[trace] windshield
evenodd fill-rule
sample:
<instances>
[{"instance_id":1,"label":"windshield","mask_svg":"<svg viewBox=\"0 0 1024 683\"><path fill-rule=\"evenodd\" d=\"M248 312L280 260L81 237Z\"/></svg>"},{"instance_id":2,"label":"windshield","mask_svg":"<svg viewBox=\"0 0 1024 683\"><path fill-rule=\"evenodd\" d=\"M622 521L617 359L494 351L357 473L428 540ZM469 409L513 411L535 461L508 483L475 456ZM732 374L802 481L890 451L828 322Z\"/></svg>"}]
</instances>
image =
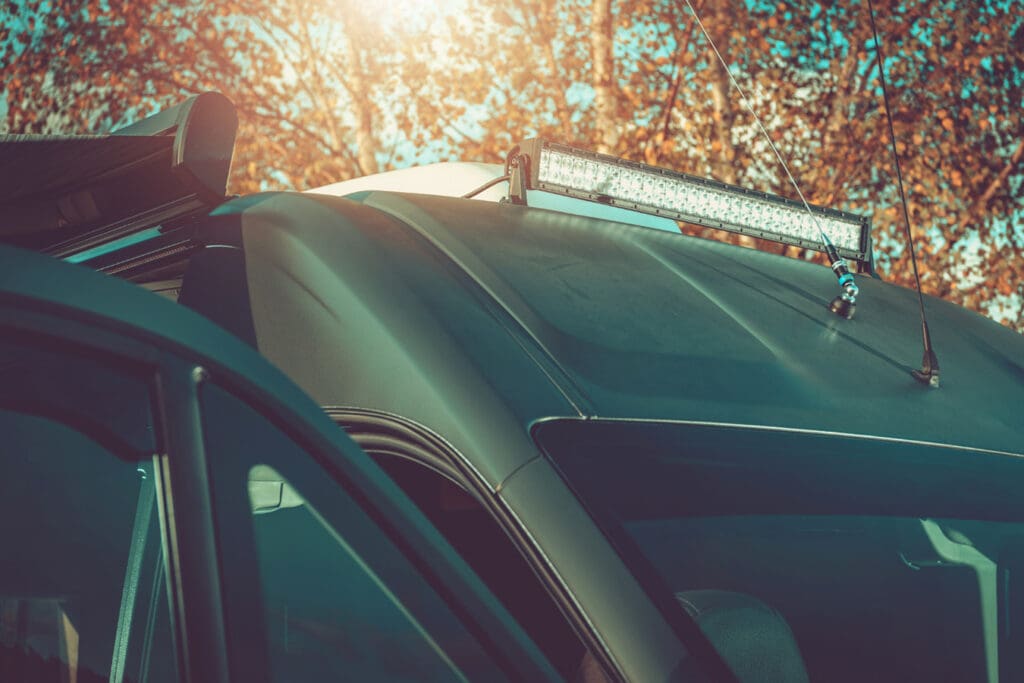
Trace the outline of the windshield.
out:
<instances>
[{"instance_id":1,"label":"windshield","mask_svg":"<svg viewBox=\"0 0 1024 683\"><path fill-rule=\"evenodd\" d=\"M1024 680L1024 505L1024 458L1012 455L830 435L699 425L563 420L537 426L534 438L558 466L654 597L688 613L740 680L761 680L769 668L784 681L941 681L987 682Z\"/></svg>"}]
</instances>

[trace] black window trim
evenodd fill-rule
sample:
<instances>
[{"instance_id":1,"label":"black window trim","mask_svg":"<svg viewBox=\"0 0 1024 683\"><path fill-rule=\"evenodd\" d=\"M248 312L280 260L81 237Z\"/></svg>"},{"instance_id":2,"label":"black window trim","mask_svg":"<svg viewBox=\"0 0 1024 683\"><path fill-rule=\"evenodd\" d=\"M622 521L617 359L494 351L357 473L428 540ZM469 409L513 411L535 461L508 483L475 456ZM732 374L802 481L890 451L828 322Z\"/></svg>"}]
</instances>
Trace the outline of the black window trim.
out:
<instances>
[{"instance_id":1,"label":"black window trim","mask_svg":"<svg viewBox=\"0 0 1024 683\"><path fill-rule=\"evenodd\" d=\"M198 398L198 386L208 375L203 367L167 354L162 360L158 377L158 419L166 439L166 451L159 457L161 469L158 503L166 536L165 552L171 572L169 586L175 616L174 631L179 641L180 670L184 679L190 683L230 680L219 548L213 521L213 509Z\"/></svg>"},{"instance_id":2,"label":"black window trim","mask_svg":"<svg viewBox=\"0 0 1024 683\"><path fill-rule=\"evenodd\" d=\"M261 406L234 392L230 382L219 382L215 376L206 378L232 395L266 420L310 456L311 464L320 468L351 500L367 517L447 606L464 627L513 680L533 681L562 680L534 643L523 635L511 617L483 583L413 503L368 456L365 461L375 474L375 482L357 480L367 473L360 468L347 468L333 457L333 453L296 439L287 424ZM330 520L329 510L318 508L318 513ZM302 481L292 481L293 485L301 490Z\"/></svg>"},{"instance_id":3,"label":"black window trim","mask_svg":"<svg viewBox=\"0 0 1024 683\"><path fill-rule=\"evenodd\" d=\"M594 632L592 623L585 616L569 590L533 543L529 534L523 530L518 519L501 499L494 494L481 475L463 455L445 439L427 427L411 419L386 411L348 406L323 406L324 411L360 445L369 452L379 443L385 443L394 450L388 454L414 461L445 477L477 500L506 533L510 541L524 558L587 650L594 655L609 681L626 681L599 635Z\"/></svg>"},{"instance_id":4,"label":"black window trim","mask_svg":"<svg viewBox=\"0 0 1024 683\"><path fill-rule=\"evenodd\" d=\"M10 305L9 297L0 297L0 311L5 314L0 323L0 335L47 345L53 352L86 358L101 358L107 365L127 364L133 374L145 371L152 372L152 394L158 453L151 454L154 470L158 519L168 577L169 614L179 679L188 682L227 683L225 652L217 649L224 633L215 627L223 618L220 601L193 599L187 614L182 610L181 587L184 582L193 585L192 592L209 592L210 582L217 583L216 560L195 562L201 555L194 549L206 545L201 524L197 524L192 505L181 505L190 490L200 496L205 494L205 478L194 465L203 454L196 449L196 424L187 419L190 406L194 414L195 403L187 391L194 367L152 341L138 339L101 321L75 319L57 307L45 307L41 310L25 310L24 306ZM66 420L67 414L44 415L60 421L93 439L95 430L83 431L79 422ZM126 453L124 448L114 448L113 453ZM98 442L105 447L119 444ZM178 408L172 413L166 409L171 406ZM186 548L184 559L178 550ZM72 308L72 316L81 311Z\"/></svg>"}]
</instances>

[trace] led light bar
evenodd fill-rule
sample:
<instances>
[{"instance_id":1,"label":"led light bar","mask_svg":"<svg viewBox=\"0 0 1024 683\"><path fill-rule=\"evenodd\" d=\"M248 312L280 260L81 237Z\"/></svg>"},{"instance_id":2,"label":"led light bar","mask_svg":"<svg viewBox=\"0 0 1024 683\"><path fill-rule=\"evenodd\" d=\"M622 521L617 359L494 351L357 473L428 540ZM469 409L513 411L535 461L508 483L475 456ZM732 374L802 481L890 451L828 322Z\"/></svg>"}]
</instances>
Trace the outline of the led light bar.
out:
<instances>
[{"instance_id":1,"label":"led light bar","mask_svg":"<svg viewBox=\"0 0 1024 683\"><path fill-rule=\"evenodd\" d=\"M866 217L812 205L810 213L802 203L781 197L538 139L531 139L520 144L509 156L520 155L519 169L528 189L536 189L575 197L712 228L716 228L819 251L825 251L819 232L819 225L842 256L853 259L870 268L870 223Z\"/></svg>"}]
</instances>

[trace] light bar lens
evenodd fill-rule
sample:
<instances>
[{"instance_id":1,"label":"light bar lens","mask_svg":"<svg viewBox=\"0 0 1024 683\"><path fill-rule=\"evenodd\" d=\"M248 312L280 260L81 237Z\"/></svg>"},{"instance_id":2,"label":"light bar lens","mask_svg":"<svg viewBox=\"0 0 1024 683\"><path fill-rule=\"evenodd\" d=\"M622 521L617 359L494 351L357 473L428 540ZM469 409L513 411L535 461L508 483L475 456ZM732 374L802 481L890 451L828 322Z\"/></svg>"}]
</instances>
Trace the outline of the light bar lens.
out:
<instances>
[{"instance_id":1,"label":"light bar lens","mask_svg":"<svg viewBox=\"0 0 1024 683\"><path fill-rule=\"evenodd\" d=\"M562 193L714 228L719 228L818 250L824 250L819 233L819 225L842 255L862 261L866 259L868 222L860 216L812 206L813 217L802 204L788 199L671 171L538 140L524 150L531 150L533 185L538 189Z\"/></svg>"}]
</instances>

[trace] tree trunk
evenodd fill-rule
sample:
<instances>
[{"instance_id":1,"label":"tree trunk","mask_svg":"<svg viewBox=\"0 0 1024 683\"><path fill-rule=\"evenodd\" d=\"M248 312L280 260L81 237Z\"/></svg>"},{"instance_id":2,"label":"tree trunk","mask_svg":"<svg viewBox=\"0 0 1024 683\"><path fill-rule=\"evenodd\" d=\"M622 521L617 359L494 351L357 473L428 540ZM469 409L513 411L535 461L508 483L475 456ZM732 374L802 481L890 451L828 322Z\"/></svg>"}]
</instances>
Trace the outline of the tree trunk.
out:
<instances>
[{"instance_id":1,"label":"tree trunk","mask_svg":"<svg viewBox=\"0 0 1024 683\"><path fill-rule=\"evenodd\" d=\"M618 144L618 131L614 85L613 38L613 24L611 8L611 0L595 0L592 12L590 38L592 66L592 84L594 88L596 115L595 119L597 150L603 153L614 153Z\"/></svg>"},{"instance_id":2,"label":"tree trunk","mask_svg":"<svg viewBox=\"0 0 1024 683\"><path fill-rule=\"evenodd\" d=\"M735 119L735 109L739 102L738 94L732 92L730 76L726 69L711 52L707 46L707 55L713 66L709 71L711 91L713 129L714 136L710 158L712 171L717 179L727 183L736 184L738 176L735 166L736 152L734 145L732 131ZM719 36L715 36L714 27L727 25L731 13L728 5L723 9L716 3L708 3L707 21L708 31L712 36L726 62L730 62L729 58L728 31L718 31Z\"/></svg>"},{"instance_id":3,"label":"tree trunk","mask_svg":"<svg viewBox=\"0 0 1024 683\"><path fill-rule=\"evenodd\" d=\"M735 167L735 161L736 151L734 147L732 136L732 130L735 117L734 110L734 103L730 98L730 80L722 65L717 65L716 74L712 77L711 88L713 111L713 119L716 139L713 143L712 164L713 171L717 179L732 184L737 184L737 175Z\"/></svg>"},{"instance_id":4,"label":"tree trunk","mask_svg":"<svg viewBox=\"0 0 1024 683\"><path fill-rule=\"evenodd\" d=\"M714 55L710 55L714 65L710 72L713 132L712 148L709 156L712 172L716 179L731 184L739 184L739 174L736 167L737 149L733 137L733 128L735 121L737 108L740 104L739 96L733 89L729 73ZM708 32L714 36L713 26L726 26L736 15L729 4L720 7L716 4L708 3L713 5L712 11L708 13L709 19ZM729 56L728 32L721 31L725 38L717 38L715 42L727 64L731 63ZM758 240L748 235L738 235L734 238L739 245L755 248ZM742 148L739 153L747 153Z\"/></svg>"},{"instance_id":5,"label":"tree trunk","mask_svg":"<svg viewBox=\"0 0 1024 683\"><path fill-rule=\"evenodd\" d=\"M365 77L361 50L355 35L349 35L346 40L346 54L345 75L351 98L350 102L356 122L355 134L356 158L361 174L366 175L377 173L379 169L376 157L376 142L373 129L373 116L370 89Z\"/></svg>"}]
</instances>

